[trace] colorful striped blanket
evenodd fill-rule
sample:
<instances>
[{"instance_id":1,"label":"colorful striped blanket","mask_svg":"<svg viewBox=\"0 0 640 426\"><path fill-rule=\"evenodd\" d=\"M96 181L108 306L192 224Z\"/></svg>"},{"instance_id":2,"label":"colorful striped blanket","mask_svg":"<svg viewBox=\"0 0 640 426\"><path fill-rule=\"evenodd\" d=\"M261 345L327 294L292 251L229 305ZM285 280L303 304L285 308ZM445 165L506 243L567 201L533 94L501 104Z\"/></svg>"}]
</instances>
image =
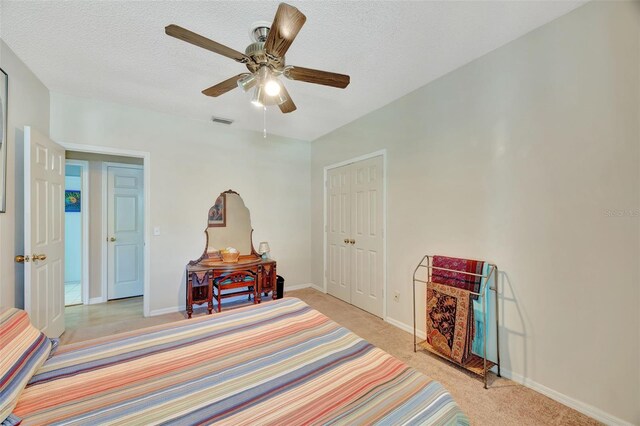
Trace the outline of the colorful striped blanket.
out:
<instances>
[{"instance_id":1,"label":"colorful striped blanket","mask_svg":"<svg viewBox=\"0 0 640 426\"><path fill-rule=\"evenodd\" d=\"M79 343L63 346L41 367L20 396L12 418L21 418L23 426L35 424L121 424L125 425L174 424L186 425L215 423L233 425L364 424L395 425L403 424L466 425L469 421L442 386L352 333L296 298L285 298L280 300Z\"/></svg>"}]
</instances>

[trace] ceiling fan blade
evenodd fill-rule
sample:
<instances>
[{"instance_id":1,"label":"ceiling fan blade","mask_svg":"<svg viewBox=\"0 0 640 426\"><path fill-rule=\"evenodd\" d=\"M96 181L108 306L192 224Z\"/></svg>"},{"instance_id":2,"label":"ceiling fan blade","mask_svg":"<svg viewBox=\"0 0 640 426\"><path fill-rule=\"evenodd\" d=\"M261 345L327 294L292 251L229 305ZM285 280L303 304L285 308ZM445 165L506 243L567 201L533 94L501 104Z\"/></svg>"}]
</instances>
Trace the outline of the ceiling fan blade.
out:
<instances>
[{"instance_id":1,"label":"ceiling fan blade","mask_svg":"<svg viewBox=\"0 0 640 426\"><path fill-rule=\"evenodd\" d=\"M265 49L268 54L277 57L283 57L306 21L306 16L296 8L285 3L280 3L279 5L265 43Z\"/></svg>"},{"instance_id":2,"label":"ceiling fan blade","mask_svg":"<svg viewBox=\"0 0 640 426\"><path fill-rule=\"evenodd\" d=\"M177 25L172 24L165 27L165 33L168 35L179 39L221 55L228 57L242 63L248 63L251 59L242 53L216 42Z\"/></svg>"},{"instance_id":3,"label":"ceiling fan blade","mask_svg":"<svg viewBox=\"0 0 640 426\"><path fill-rule=\"evenodd\" d=\"M340 88L344 88L348 86L350 82L350 77L346 75L323 71L301 67L294 66L285 68L284 73L285 76L290 79Z\"/></svg>"},{"instance_id":4,"label":"ceiling fan blade","mask_svg":"<svg viewBox=\"0 0 640 426\"><path fill-rule=\"evenodd\" d=\"M205 95L215 97L219 96L237 87L237 81L244 76L248 74L243 73L238 75L237 75L226 80L222 82L208 88L201 92Z\"/></svg>"},{"instance_id":5,"label":"ceiling fan blade","mask_svg":"<svg viewBox=\"0 0 640 426\"><path fill-rule=\"evenodd\" d=\"M281 90L286 97L286 99L284 103L278 105L280 109L283 113L289 113L295 111L297 108L295 104L292 100L287 90L284 86L285 85L281 85Z\"/></svg>"}]
</instances>

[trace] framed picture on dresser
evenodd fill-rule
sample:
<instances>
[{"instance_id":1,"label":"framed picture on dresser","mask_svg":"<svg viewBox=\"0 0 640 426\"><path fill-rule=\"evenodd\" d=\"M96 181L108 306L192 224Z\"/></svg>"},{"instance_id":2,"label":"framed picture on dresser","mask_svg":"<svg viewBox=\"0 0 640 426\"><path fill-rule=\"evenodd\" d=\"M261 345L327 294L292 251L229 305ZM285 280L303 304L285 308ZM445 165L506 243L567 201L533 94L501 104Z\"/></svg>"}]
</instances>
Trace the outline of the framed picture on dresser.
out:
<instances>
[{"instance_id":1,"label":"framed picture on dresser","mask_svg":"<svg viewBox=\"0 0 640 426\"><path fill-rule=\"evenodd\" d=\"M0 149L0 213L6 212L6 178L7 174L6 170L7 164L7 155L8 123L7 119L8 115L8 76L6 72L0 68Z\"/></svg>"},{"instance_id":2,"label":"framed picture on dresser","mask_svg":"<svg viewBox=\"0 0 640 426\"><path fill-rule=\"evenodd\" d=\"M208 220L208 227L226 227L226 201L225 192L219 195L214 204L209 211Z\"/></svg>"}]
</instances>

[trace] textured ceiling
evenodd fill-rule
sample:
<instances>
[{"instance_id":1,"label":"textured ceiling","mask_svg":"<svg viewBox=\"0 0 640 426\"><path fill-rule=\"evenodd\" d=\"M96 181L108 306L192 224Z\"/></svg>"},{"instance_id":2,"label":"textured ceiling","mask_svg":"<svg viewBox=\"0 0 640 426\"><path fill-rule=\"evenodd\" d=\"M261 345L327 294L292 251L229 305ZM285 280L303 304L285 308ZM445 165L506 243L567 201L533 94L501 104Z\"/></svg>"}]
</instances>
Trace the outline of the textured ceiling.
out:
<instances>
[{"instance_id":1,"label":"textured ceiling","mask_svg":"<svg viewBox=\"0 0 640 426\"><path fill-rule=\"evenodd\" d=\"M278 2L210 1L67 1L2 1L1 5L0 36L43 82L52 91L122 103L204 120L214 115L236 120L232 127L261 131L263 123L262 111L249 104L250 95L237 89L218 98L206 97L199 92L205 88L246 70L241 64L165 35L164 25L175 23L242 52L250 41L248 33L251 23L260 20L272 21ZM298 107L298 111L285 115L272 106L267 110L267 129L269 133L307 140L315 139L422 86L440 76L578 7L583 1L499 2L418 2L384 1L332 2L324 1L306 2L290 1L307 16L307 21L287 54L288 64L349 74L352 82L345 90L285 80L288 90Z\"/></svg>"}]
</instances>

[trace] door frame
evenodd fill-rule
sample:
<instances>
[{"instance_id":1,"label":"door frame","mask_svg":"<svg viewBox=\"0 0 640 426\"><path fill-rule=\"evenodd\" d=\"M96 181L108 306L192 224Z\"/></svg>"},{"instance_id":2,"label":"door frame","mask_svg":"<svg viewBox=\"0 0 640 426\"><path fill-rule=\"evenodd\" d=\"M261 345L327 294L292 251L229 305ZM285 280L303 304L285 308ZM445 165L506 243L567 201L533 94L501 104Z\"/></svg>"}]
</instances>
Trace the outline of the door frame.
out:
<instances>
[{"instance_id":1,"label":"door frame","mask_svg":"<svg viewBox=\"0 0 640 426\"><path fill-rule=\"evenodd\" d=\"M151 179L151 153L147 151L139 151L101 146L66 143L61 143L65 150L89 153L130 157L139 158L143 159L143 172L144 226L144 231L143 266L144 270L143 301L143 313L144 317L150 317L150 297L151 293L150 288L150 239L151 235L150 226L151 222L150 215L151 210L150 205ZM106 256L106 250L102 244L102 251L101 256L103 260L102 283L103 289L106 284L106 280L104 274L106 274L106 266L104 263ZM106 303L106 292L103 292L102 297ZM106 233L103 240L106 241Z\"/></svg>"},{"instance_id":2,"label":"door frame","mask_svg":"<svg viewBox=\"0 0 640 426\"><path fill-rule=\"evenodd\" d=\"M327 293L327 253L328 236L327 238L328 228L327 208L328 202L327 198L328 194L328 174L330 170L368 159L380 156L382 157L383 175L382 184L383 198L383 223L382 240L383 252L383 263L382 267L383 271L383 294L382 298L383 302L383 314L382 319L386 321L387 317L387 219L387 149L383 149L376 151L326 166L323 168L323 292Z\"/></svg>"},{"instance_id":3,"label":"door frame","mask_svg":"<svg viewBox=\"0 0 640 426\"><path fill-rule=\"evenodd\" d=\"M101 170L102 176L102 217L101 242L102 266L101 273L102 281L101 292L106 303L108 300L108 244L107 242L108 234L108 167L115 167L143 170L143 199L146 187L145 184L146 175L144 175L144 165L112 162L103 161ZM146 249L146 231L147 227L146 222L147 218L145 210L143 217L143 228L145 236L144 245L144 249ZM146 282L146 278L148 271L143 264L143 282ZM146 285L143 289L143 301L146 290ZM144 206L146 210L146 201Z\"/></svg>"},{"instance_id":4,"label":"door frame","mask_svg":"<svg viewBox=\"0 0 640 426\"><path fill-rule=\"evenodd\" d=\"M81 206L82 234L82 258L81 265L82 269L81 278L81 294L82 303L86 305L89 304L89 217L90 200L89 189L89 162L85 160L65 159L65 165L72 165L81 167L81 189L82 193Z\"/></svg>"}]
</instances>

